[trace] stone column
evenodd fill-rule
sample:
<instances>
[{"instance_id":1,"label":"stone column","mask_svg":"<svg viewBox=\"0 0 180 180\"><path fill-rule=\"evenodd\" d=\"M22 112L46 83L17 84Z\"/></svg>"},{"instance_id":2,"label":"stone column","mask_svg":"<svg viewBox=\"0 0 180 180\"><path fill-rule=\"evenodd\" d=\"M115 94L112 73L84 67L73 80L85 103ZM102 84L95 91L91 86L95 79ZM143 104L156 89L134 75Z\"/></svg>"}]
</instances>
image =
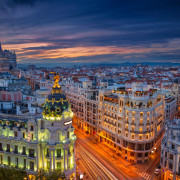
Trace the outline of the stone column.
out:
<instances>
[{"instance_id":1,"label":"stone column","mask_svg":"<svg viewBox=\"0 0 180 180\"><path fill-rule=\"evenodd\" d=\"M50 157L50 171L52 171L52 160L51 149L49 149Z\"/></svg>"},{"instance_id":2,"label":"stone column","mask_svg":"<svg viewBox=\"0 0 180 180\"><path fill-rule=\"evenodd\" d=\"M42 147L42 167L44 170L44 146L42 145L41 149Z\"/></svg>"},{"instance_id":3,"label":"stone column","mask_svg":"<svg viewBox=\"0 0 180 180\"><path fill-rule=\"evenodd\" d=\"M66 170L65 159L65 148L64 151L64 172Z\"/></svg>"},{"instance_id":4,"label":"stone column","mask_svg":"<svg viewBox=\"0 0 180 180\"><path fill-rule=\"evenodd\" d=\"M69 169L69 163L68 159L69 153L68 152L69 152L67 148L67 170ZM68 148L69 148L69 147L68 146Z\"/></svg>"},{"instance_id":5,"label":"stone column","mask_svg":"<svg viewBox=\"0 0 180 180\"><path fill-rule=\"evenodd\" d=\"M37 170L39 169L39 150L38 152L39 144L37 147L36 154L36 158Z\"/></svg>"},{"instance_id":6,"label":"stone column","mask_svg":"<svg viewBox=\"0 0 180 180\"><path fill-rule=\"evenodd\" d=\"M53 168L55 171L55 149L53 149Z\"/></svg>"}]
</instances>

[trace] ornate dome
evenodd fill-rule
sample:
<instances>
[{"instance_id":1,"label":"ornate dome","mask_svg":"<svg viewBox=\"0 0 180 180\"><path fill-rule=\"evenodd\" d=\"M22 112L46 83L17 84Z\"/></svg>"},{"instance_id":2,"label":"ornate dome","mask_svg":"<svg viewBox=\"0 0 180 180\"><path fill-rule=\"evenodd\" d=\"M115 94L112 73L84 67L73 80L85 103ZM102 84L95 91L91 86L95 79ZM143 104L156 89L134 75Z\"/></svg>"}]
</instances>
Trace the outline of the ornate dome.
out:
<instances>
[{"instance_id":1,"label":"ornate dome","mask_svg":"<svg viewBox=\"0 0 180 180\"><path fill-rule=\"evenodd\" d=\"M43 109L43 115L46 119L53 120L61 120L62 116L62 115L72 114L71 107L71 106L68 100L64 94L62 92L61 88L58 83L59 77L60 76L56 74L54 79L55 81L55 82L50 95L48 95L48 97L45 101L45 103Z\"/></svg>"}]
</instances>

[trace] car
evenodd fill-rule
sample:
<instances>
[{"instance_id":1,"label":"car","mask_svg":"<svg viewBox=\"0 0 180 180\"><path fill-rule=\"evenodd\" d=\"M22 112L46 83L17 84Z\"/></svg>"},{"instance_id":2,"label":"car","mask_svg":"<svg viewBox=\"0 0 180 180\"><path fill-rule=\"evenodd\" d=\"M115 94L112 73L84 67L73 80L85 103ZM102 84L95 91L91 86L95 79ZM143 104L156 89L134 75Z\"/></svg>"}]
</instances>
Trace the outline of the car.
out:
<instances>
[{"instance_id":1,"label":"car","mask_svg":"<svg viewBox=\"0 0 180 180\"><path fill-rule=\"evenodd\" d=\"M160 169L156 169L154 173L157 175L162 171Z\"/></svg>"}]
</instances>

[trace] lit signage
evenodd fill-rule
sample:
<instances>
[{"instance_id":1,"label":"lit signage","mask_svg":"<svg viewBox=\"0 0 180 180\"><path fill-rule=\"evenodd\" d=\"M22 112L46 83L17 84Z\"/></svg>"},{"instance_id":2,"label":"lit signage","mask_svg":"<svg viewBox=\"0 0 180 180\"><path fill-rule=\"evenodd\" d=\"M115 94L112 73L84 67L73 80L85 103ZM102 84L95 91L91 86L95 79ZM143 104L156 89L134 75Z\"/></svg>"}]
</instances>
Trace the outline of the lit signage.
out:
<instances>
[{"instance_id":1,"label":"lit signage","mask_svg":"<svg viewBox=\"0 0 180 180\"><path fill-rule=\"evenodd\" d=\"M64 123L65 126L71 124L72 122L73 121L69 121Z\"/></svg>"}]
</instances>

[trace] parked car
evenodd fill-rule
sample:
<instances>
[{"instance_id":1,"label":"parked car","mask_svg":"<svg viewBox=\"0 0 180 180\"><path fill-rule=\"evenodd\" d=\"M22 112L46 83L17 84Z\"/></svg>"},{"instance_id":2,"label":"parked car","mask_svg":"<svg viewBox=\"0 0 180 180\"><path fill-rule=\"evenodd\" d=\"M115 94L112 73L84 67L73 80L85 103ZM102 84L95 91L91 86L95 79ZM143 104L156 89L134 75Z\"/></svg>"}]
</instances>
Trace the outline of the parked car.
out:
<instances>
[{"instance_id":1,"label":"parked car","mask_svg":"<svg viewBox=\"0 0 180 180\"><path fill-rule=\"evenodd\" d=\"M157 175L162 171L160 169L156 169L154 173Z\"/></svg>"}]
</instances>

